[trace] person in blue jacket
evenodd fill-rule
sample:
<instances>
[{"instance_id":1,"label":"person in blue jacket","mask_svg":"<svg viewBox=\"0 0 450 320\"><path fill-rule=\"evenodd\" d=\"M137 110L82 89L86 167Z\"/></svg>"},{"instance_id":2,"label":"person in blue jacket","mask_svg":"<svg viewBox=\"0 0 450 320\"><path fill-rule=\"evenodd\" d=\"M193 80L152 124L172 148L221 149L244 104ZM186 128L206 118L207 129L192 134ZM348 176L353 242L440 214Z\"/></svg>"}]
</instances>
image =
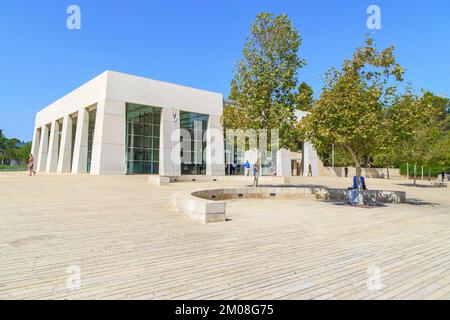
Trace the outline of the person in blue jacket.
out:
<instances>
[{"instance_id":1,"label":"person in blue jacket","mask_svg":"<svg viewBox=\"0 0 450 320\"><path fill-rule=\"evenodd\" d=\"M357 180L358 178L356 174L353 178L353 186L350 188L348 188L348 195L350 204L355 205L361 204L361 201L358 190L358 185ZM359 169L360 180L361 186L361 190L366 190L365 178L361 175L361 169L359 168L358 167L357 172Z\"/></svg>"},{"instance_id":2,"label":"person in blue jacket","mask_svg":"<svg viewBox=\"0 0 450 320\"><path fill-rule=\"evenodd\" d=\"M245 175L248 176L250 175L250 170L251 166L248 160L247 160L244 165L245 171Z\"/></svg>"},{"instance_id":3,"label":"person in blue jacket","mask_svg":"<svg viewBox=\"0 0 450 320\"><path fill-rule=\"evenodd\" d=\"M360 178L361 186L362 190L366 190L365 178L362 176L360 176ZM357 181L357 176L355 175L353 179L353 189L357 189L358 186Z\"/></svg>"}]
</instances>

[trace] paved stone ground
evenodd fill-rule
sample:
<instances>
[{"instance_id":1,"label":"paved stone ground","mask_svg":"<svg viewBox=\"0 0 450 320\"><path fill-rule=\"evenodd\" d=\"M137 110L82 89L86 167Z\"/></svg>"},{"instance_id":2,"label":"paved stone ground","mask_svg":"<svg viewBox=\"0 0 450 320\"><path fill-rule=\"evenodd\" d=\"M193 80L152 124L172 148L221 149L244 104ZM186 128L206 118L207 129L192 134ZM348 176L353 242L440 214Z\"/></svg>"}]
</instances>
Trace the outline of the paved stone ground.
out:
<instances>
[{"instance_id":1,"label":"paved stone ground","mask_svg":"<svg viewBox=\"0 0 450 320\"><path fill-rule=\"evenodd\" d=\"M404 186L402 181L367 180L369 189L405 190L410 203L370 209L353 208L309 199L279 200L238 200L228 202L228 222L208 225L196 224L175 213L169 199L174 191L245 185L242 181L206 183L181 183L158 187L146 184L146 176L100 177L60 175L43 175L30 178L21 173L1 173L0 179L0 299L450 299L450 190ZM349 179L323 178L295 178L297 183L346 187L350 183ZM73 279L75 267L80 267L81 285L80 289L68 290L67 281Z\"/></svg>"}]
</instances>

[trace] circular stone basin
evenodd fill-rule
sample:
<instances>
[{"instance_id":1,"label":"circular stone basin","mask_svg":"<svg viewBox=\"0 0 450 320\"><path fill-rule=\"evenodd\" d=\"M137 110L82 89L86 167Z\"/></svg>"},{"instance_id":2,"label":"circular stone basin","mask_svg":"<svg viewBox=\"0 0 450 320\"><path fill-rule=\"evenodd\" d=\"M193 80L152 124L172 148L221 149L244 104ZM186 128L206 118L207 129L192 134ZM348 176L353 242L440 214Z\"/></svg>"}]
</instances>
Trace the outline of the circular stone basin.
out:
<instances>
[{"instance_id":1,"label":"circular stone basin","mask_svg":"<svg viewBox=\"0 0 450 320\"><path fill-rule=\"evenodd\" d=\"M220 189L208 190L204 190L191 193L192 196L207 200L219 201L237 199L262 198L298 198L313 197L317 199L339 202L349 202L349 189L335 189L319 187L288 187L278 186L276 187L260 187ZM405 192L395 191L388 191L367 190L363 191L364 202L369 205L383 203L403 203L407 200Z\"/></svg>"},{"instance_id":2,"label":"circular stone basin","mask_svg":"<svg viewBox=\"0 0 450 320\"><path fill-rule=\"evenodd\" d=\"M202 223L219 222L226 221L226 204L225 200L257 198L304 198L308 197L335 202L344 203L349 202L349 190L345 189L332 189L323 187L289 186L272 186L268 187L260 187L236 188L205 190L190 192L183 191L175 193L172 198L172 202L177 211L185 215L192 220ZM402 203L406 201L406 196L405 192L393 191L387 191L365 190L363 194L365 204L370 205L376 205L382 203Z\"/></svg>"}]
</instances>

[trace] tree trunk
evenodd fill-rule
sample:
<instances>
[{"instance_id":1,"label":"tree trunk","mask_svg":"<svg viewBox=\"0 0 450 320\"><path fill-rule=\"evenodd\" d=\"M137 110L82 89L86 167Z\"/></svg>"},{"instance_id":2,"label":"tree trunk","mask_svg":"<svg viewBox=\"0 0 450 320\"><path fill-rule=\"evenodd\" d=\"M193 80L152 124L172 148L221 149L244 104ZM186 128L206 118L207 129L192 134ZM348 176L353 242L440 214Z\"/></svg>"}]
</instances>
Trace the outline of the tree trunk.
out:
<instances>
[{"instance_id":1,"label":"tree trunk","mask_svg":"<svg viewBox=\"0 0 450 320\"><path fill-rule=\"evenodd\" d=\"M414 185L416 185L417 175L417 163L414 163Z\"/></svg>"},{"instance_id":2,"label":"tree trunk","mask_svg":"<svg viewBox=\"0 0 450 320\"><path fill-rule=\"evenodd\" d=\"M387 178L389 181L390 177L389 166L387 166Z\"/></svg>"},{"instance_id":3,"label":"tree trunk","mask_svg":"<svg viewBox=\"0 0 450 320\"><path fill-rule=\"evenodd\" d=\"M258 185L260 172L261 168L261 164L259 156L259 150L257 156L256 168L256 172L254 178L254 187L257 187Z\"/></svg>"},{"instance_id":4,"label":"tree trunk","mask_svg":"<svg viewBox=\"0 0 450 320\"><path fill-rule=\"evenodd\" d=\"M431 167L429 167L428 177L428 181L431 182Z\"/></svg>"},{"instance_id":5,"label":"tree trunk","mask_svg":"<svg viewBox=\"0 0 450 320\"><path fill-rule=\"evenodd\" d=\"M409 180L409 161L407 164L407 180Z\"/></svg>"}]
</instances>

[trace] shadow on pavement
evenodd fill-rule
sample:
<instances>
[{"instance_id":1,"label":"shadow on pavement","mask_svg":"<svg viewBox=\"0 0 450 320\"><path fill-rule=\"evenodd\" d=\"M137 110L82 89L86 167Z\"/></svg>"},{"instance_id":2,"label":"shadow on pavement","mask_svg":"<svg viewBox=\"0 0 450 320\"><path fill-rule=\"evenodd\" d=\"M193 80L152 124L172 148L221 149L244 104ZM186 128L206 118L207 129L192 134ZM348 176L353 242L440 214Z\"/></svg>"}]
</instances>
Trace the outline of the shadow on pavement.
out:
<instances>
[{"instance_id":1,"label":"shadow on pavement","mask_svg":"<svg viewBox=\"0 0 450 320\"><path fill-rule=\"evenodd\" d=\"M398 184L396 185L408 187L426 188L448 188L445 186L435 186L431 185L417 184L415 185L411 183L401 183L403 184Z\"/></svg>"},{"instance_id":2,"label":"shadow on pavement","mask_svg":"<svg viewBox=\"0 0 450 320\"><path fill-rule=\"evenodd\" d=\"M427 202L420 199L414 198L408 198L405 203L406 204L417 206L436 206L441 205L437 203Z\"/></svg>"}]
</instances>

